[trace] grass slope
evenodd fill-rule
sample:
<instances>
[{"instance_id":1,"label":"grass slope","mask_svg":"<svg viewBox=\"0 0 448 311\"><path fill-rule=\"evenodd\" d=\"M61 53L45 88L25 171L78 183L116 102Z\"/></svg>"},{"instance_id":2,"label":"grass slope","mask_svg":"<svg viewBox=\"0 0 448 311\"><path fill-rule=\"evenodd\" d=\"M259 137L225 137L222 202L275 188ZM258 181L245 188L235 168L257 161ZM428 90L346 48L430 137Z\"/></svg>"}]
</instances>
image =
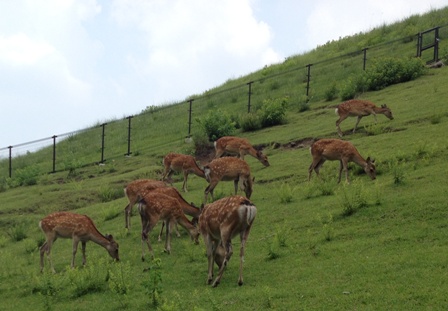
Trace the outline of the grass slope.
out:
<instances>
[{"instance_id":1,"label":"grass slope","mask_svg":"<svg viewBox=\"0 0 448 311\"><path fill-rule=\"evenodd\" d=\"M256 179L252 200L258 208L258 214L247 244L244 271L245 285L237 286L239 240L234 241L234 254L219 286L213 289L206 285L207 267L204 244L193 245L183 230L181 239L173 237L171 255L162 253L163 244L156 242L159 226L150 234L159 262L141 262L140 221L134 212L130 233L124 230L123 209L127 201L122 195L122 188L128 181L138 178L158 178L162 167L160 159L169 150L185 150L190 148L173 133L161 138L137 156L117 159L101 167L93 165L77 169L75 176L67 179L67 171L42 177L36 186L14 188L0 193L0 224L3 229L0 236L0 310L58 309L65 310L140 310L152 307L155 298L161 310L259 310L264 309L287 310L437 310L446 308L448 287L446 201L447 194L446 181L448 143L444 134L448 131L448 88L448 68L432 70L417 80L389 87L381 91L366 93L361 97L390 106L396 119L391 121L380 115L376 126L371 116L362 120L357 134L344 137L354 143L363 156L372 156L377 160L378 178L373 182L355 166L350 166L351 184L336 184L338 163L326 162L321 171L323 180L306 181L311 160L308 148L270 147L265 149L272 165L266 169L253 158L247 158ZM71 240L57 240L51 254L58 274L39 273L39 254L37 246L44 238L37 225L40 218L55 210L72 210L90 215L102 233L112 233L120 244L121 263L111 263L106 251L91 242L87 247L87 267L70 270ZM334 108L335 102L316 101L308 112L300 113L295 109L288 110L288 124L244 135L256 143L277 142L281 145L307 138L336 137ZM207 182L192 175L189 181L189 192L184 195L187 200L200 204ZM233 183L220 183L214 193L224 196L232 193ZM353 127L355 119L348 119L340 125L345 132ZM179 190L183 182L179 175L174 184ZM81 265L81 254L77 253L77 265Z\"/></svg>"}]
</instances>

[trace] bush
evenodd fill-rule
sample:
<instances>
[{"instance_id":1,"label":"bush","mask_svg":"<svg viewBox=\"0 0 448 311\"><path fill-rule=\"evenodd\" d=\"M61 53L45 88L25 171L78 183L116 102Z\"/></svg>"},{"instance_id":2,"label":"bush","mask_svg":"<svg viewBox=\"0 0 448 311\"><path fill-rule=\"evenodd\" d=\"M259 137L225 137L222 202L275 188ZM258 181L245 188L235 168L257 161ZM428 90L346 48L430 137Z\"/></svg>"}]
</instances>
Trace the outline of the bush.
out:
<instances>
[{"instance_id":1,"label":"bush","mask_svg":"<svg viewBox=\"0 0 448 311\"><path fill-rule=\"evenodd\" d=\"M26 167L22 169L17 169L15 172L15 180L17 185L21 186L26 185L26 186L35 185L37 184L38 178L40 174L40 172L39 168L35 165L31 165Z\"/></svg>"},{"instance_id":2,"label":"bush","mask_svg":"<svg viewBox=\"0 0 448 311\"><path fill-rule=\"evenodd\" d=\"M240 118L240 125L243 132L255 131L260 129L262 128L262 124L260 115L257 113L248 113Z\"/></svg>"},{"instance_id":3,"label":"bush","mask_svg":"<svg viewBox=\"0 0 448 311\"><path fill-rule=\"evenodd\" d=\"M197 121L201 126L204 130L209 140L210 141L214 141L224 136L232 135L235 131L235 122L232 121L230 116L224 112L218 109L219 110L214 110L210 111L205 117L201 119L197 119Z\"/></svg>"},{"instance_id":4,"label":"bush","mask_svg":"<svg viewBox=\"0 0 448 311\"><path fill-rule=\"evenodd\" d=\"M267 127L286 123L286 111L288 102L288 98L284 97L286 98L278 99L274 100L270 99L264 101L261 111L261 122L263 127Z\"/></svg>"},{"instance_id":5,"label":"bush","mask_svg":"<svg viewBox=\"0 0 448 311\"><path fill-rule=\"evenodd\" d=\"M425 70L425 63L419 58L401 59L393 58L383 58L375 61L371 67L366 70L366 77L368 89L372 91L382 89L390 85L409 81L415 79L424 74Z\"/></svg>"},{"instance_id":6,"label":"bush","mask_svg":"<svg viewBox=\"0 0 448 311\"><path fill-rule=\"evenodd\" d=\"M326 101L331 101L337 98L338 92L337 85L336 87L336 82L333 82L330 87L330 88L325 91L325 97Z\"/></svg>"}]
</instances>

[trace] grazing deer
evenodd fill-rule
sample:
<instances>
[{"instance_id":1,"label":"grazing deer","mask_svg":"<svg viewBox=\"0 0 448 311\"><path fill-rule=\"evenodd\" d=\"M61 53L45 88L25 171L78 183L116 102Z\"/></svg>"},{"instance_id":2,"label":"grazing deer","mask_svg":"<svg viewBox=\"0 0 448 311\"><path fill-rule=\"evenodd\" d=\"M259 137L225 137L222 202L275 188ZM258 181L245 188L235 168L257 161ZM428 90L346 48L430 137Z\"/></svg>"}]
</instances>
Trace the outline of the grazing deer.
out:
<instances>
[{"instance_id":1,"label":"grazing deer","mask_svg":"<svg viewBox=\"0 0 448 311\"><path fill-rule=\"evenodd\" d=\"M197 165L196 161L193 156L175 153L169 153L164 157L163 162L165 169L162 179L163 181L167 177L171 180L171 175L175 172L182 172L184 176L184 179L182 188L184 192L187 192L187 183L188 175L192 173L200 177L205 178L204 171Z\"/></svg>"},{"instance_id":2,"label":"grazing deer","mask_svg":"<svg viewBox=\"0 0 448 311\"><path fill-rule=\"evenodd\" d=\"M71 267L74 268L75 264L75 257L79 242L82 242L82 250L83 260L82 264L86 265L86 256L85 251L87 242L91 241L105 248L113 259L119 261L119 244L113 239L112 235L107 235L105 236L100 233L93 222L88 216L76 214L68 212L58 212L48 215L39 222L39 226L45 235L46 239L45 243L40 248L40 259L41 273L44 268L44 253L46 253L52 272L56 273L50 256L52 246L58 237L61 238L71 238L73 241L73 249Z\"/></svg>"},{"instance_id":3,"label":"grazing deer","mask_svg":"<svg viewBox=\"0 0 448 311\"><path fill-rule=\"evenodd\" d=\"M125 208L125 228L128 229L130 228L130 219L133 206L138 202L139 198L143 197L144 194L149 191L157 188L168 187L165 183L161 181L149 179L141 179L130 182L124 189L125 194L128 199L129 203Z\"/></svg>"},{"instance_id":4,"label":"grazing deer","mask_svg":"<svg viewBox=\"0 0 448 311\"><path fill-rule=\"evenodd\" d=\"M354 162L363 168L366 173L370 176L372 180L376 178L376 172L374 160L369 157L365 160L359 153L352 143L343 140L335 139L322 139L314 142L310 149L313 160L309 168L309 173L308 180L310 180L313 169L319 177L319 170L326 160L340 160L340 166L338 182L340 184L342 170L345 170L346 180L348 184L348 162Z\"/></svg>"},{"instance_id":5,"label":"grazing deer","mask_svg":"<svg viewBox=\"0 0 448 311\"><path fill-rule=\"evenodd\" d=\"M234 181L235 195L237 194L239 181L241 184L241 188L245 193L249 200L253 190L253 183L254 179L251 178L251 174L249 166L244 160L233 157L221 157L214 160L204 167L205 176L209 184L205 190L205 197L204 202L207 203L208 194L210 193L214 201L213 190L220 181Z\"/></svg>"},{"instance_id":6,"label":"grazing deer","mask_svg":"<svg viewBox=\"0 0 448 311\"><path fill-rule=\"evenodd\" d=\"M374 103L366 100L360 100L352 99L339 104L335 111L339 118L336 122L337 131L339 136L342 138L343 134L340 128L340 123L344 120L349 117L358 117L353 131L354 134L357 127L362 117L367 116L372 114L375 119L375 123L377 123L377 114L383 114L392 121L394 119L391 110L385 105L381 105L381 107L377 107Z\"/></svg>"},{"instance_id":7,"label":"grazing deer","mask_svg":"<svg viewBox=\"0 0 448 311\"><path fill-rule=\"evenodd\" d=\"M193 225L197 224L198 220L201 210L192 203L189 204L182 196L176 188L172 187L164 187L162 188L157 188L151 191L157 193L161 193L169 196L177 200L181 206L182 210L183 210L184 214L191 216ZM163 221L161 230L158 237L158 241L161 241L161 235L162 235L165 223ZM176 226L177 236L180 237L180 235L177 229L177 224Z\"/></svg>"},{"instance_id":8,"label":"grazing deer","mask_svg":"<svg viewBox=\"0 0 448 311\"><path fill-rule=\"evenodd\" d=\"M239 235L241 240L240 255L240 263L238 285L243 285L243 278L242 274L244 257L245 246L249 233L257 212L255 205L246 198L242 196L232 196L218 200L213 203L205 205L199 219L199 227L205 243L208 260L208 274L207 283L210 284L213 279L213 262L215 261L219 267L218 275L211 286L215 287L219 284L228 262L233 252L231 241L234 236Z\"/></svg>"},{"instance_id":9,"label":"grazing deer","mask_svg":"<svg viewBox=\"0 0 448 311\"><path fill-rule=\"evenodd\" d=\"M247 139L230 136L220 137L216 142L215 140L214 144L216 153L214 158L220 158L225 153L232 154L236 154L240 158L244 160L244 155L248 154L259 160L266 167L270 165L267 156L261 153L261 151L257 151L250 143Z\"/></svg>"},{"instance_id":10,"label":"grazing deer","mask_svg":"<svg viewBox=\"0 0 448 311\"><path fill-rule=\"evenodd\" d=\"M138 209L141 217L142 225L142 261L144 261L144 245L145 241L151 254L154 258L154 253L149 238L149 234L159 220L166 222L166 228L165 251L170 254L171 250L171 229L173 224L177 223L187 230L195 244L198 244L198 239L199 233L197 228L187 219L182 210L181 204L175 199L165 194L153 192L149 192L143 196L143 197L138 204Z\"/></svg>"}]
</instances>

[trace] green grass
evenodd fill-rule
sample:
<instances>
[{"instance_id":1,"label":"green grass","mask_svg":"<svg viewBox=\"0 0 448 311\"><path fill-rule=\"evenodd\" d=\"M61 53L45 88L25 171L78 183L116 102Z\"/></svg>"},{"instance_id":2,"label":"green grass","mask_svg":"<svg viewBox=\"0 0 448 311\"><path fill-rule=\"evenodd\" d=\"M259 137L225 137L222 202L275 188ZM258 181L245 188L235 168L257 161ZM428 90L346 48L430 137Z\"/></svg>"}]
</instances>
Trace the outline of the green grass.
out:
<instances>
[{"instance_id":1,"label":"green grass","mask_svg":"<svg viewBox=\"0 0 448 311\"><path fill-rule=\"evenodd\" d=\"M339 163L328 162L321 168L322 182L313 175L311 182L306 181L311 158L308 148L265 148L272 166L265 168L254 158L246 157L256 179L252 199L259 211L247 243L244 267L244 286L237 286L239 241L234 239L234 254L219 286L213 289L206 285L207 267L204 243L193 245L184 230L180 239L173 235L171 256L163 253L163 243L157 243L158 225L150 237L159 262L141 262L140 220L135 210L130 233L125 232L123 211L127 200L118 194L126 183L137 178L159 178L162 170L161 159L168 151L191 151L191 145L184 143L185 115L186 106L168 106L133 119L136 136L132 142L139 155L107 157L106 165L75 165L79 154L88 163L99 161L97 145L91 137L99 137L100 129L96 128L61 142L59 147L71 151L73 156L64 158L66 167L75 167L71 176L61 166L56 173L40 176L36 185L8 188L0 193L0 310L124 310L155 309L154 302L163 310L444 310L448 304L448 286L446 200L448 193L446 182L448 141L445 134L448 129L448 68L432 70L417 80L361 95L374 102L387 103L396 118L392 121L378 115L378 126L384 130L373 129L373 117L363 118L356 134L344 137L353 142L363 156L376 158L378 177L373 182L355 166L350 166L350 185L336 183ZM71 241L60 239L54 243L52 258L57 274L39 273L39 247L44 241L38 226L40 218L55 210L69 210L89 215L103 234L112 233L120 245L121 263L111 263L107 251L91 242L87 244L87 267L81 268L81 250L76 257L77 270L70 270ZM283 144L307 138L336 137L334 107L340 100L326 102L322 98L312 102L308 111L300 112L293 104L287 112L288 124L243 134L255 144L276 142ZM246 100L243 90L236 89L233 96L222 102L204 98L194 102L199 112L218 105L230 111ZM183 195L188 202L201 203L206 181L192 175L189 179L189 192ZM223 182L217 186L216 192L227 196L233 192L233 183ZM265 93L286 91L267 79ZM116 143L109 154L124 154L126 144ZM135 129L146 125L153 124L156 131L147 135ZM20 159L25 167L36 161L31 153ZM356 120L351 118L341 124L343 130L352 129ZM174 186L181 188L183 177L176 175ZM313 51L324 55L331 45ZM119 143L125 137L110 135ZM297 84L286 87L294 94ZM110 122L111 128L126 125ZM43 162L43 171L52 164Z\"/></svg>"}]
</instances>

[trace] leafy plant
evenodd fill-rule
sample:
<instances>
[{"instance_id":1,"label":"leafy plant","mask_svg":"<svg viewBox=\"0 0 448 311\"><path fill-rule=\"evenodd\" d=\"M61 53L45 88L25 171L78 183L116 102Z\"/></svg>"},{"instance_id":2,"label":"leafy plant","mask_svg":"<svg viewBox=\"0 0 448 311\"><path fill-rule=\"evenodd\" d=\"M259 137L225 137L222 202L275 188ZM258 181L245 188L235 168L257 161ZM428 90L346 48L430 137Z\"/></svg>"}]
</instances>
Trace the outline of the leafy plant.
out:
<instances>
[{"instance_id":1,"label":"leafy plant","mask_svg":"<svg viewBox=\"0 0 448 311\"><path fill-rule=\"evenodd\" d=\"M197 121L201 126L205 132L209 140L210 141L214 141L224 136L232 135L235 131L235 122L231 120L231 118L228 114L218 109L216 110L212 110L208 112L206 116L201 119L197 119Z\"/></svg>"},{"instance_id":2,"label":"leafy plant","mask_svg":"<svg viewBox=\"0 0 448 311\"><path fill-rule=\"evenodd\" d=\"M240 123L242 131L245 132L255 131L261 129L262 127L262 123L261 116L257 113L252 113L254 112L243 115L240 119Z\"/></svg>"},{"instance_id":3,"label":"leafy plant","mask_svg":"<svg viewBox=\"0 0 448 311\"><path fill-rule=\"evenodd\" d=\"M264 101L261 111L261 122L263 127L267 127L282 124L286 122L286 112L288 101L288 97L278 99L272 100L274 99L268 99Z\"/></svg>"},{"instance_id":4,"label":"leafy plant","mask_svg":"<svg viewBox=\"0 0 448 311\"><path fill-rule=\"evenodd\" d=\"M27 229L25 225L26 224L21 223L20 224L16 224L11 227L7 232L12 241L21 241L27 238Z\"/></svg>"},{"instance_id":5,"label":"leafy plant","mask_svg":"<svg viewBox=\"0 0 448 311\"><path fill-rule=\"evenodd\" d=\"M296 188L291 186L289 183L283 183L277 190L277 195L278 195L280 199L280 203L288 203L292 202L294 194L295 191L296 193Z\"/></svg>"}]
</instances>

